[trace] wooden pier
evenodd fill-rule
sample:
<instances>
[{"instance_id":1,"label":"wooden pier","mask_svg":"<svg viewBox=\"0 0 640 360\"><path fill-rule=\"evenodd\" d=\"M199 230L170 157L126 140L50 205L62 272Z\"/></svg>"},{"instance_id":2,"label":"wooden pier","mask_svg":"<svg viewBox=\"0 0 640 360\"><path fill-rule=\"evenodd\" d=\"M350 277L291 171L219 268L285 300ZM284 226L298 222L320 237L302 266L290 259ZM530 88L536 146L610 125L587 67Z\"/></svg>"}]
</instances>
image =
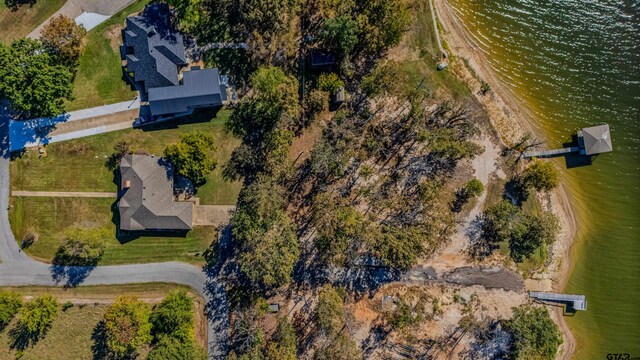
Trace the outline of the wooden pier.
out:
<instances>
[{"instance_id":1,"label":"wooden pier","mask_svg":"<svg viewBox=\"0 0 640 360\"><path fill-rule=\"evenodd\" d=\"M549 150L537 150L525 152L522 156L526 158L537 157L551 157L580 151L579 147L568 147L564 148Z\"/></svg>"},{"instance_id":2,"label":"wooden pier","mask_svg":"<svg viewBox=\"0 0 640 360\"><path fill-rule=\"evenodd\" d=\"M538 292L530 291L529 294L530 297L541 301L548 302L563 303L570 304L572 309L577 310L587 310L587 303L585 295L578 295L562 294L546 292Z\"/></svg>"}]
</instances>

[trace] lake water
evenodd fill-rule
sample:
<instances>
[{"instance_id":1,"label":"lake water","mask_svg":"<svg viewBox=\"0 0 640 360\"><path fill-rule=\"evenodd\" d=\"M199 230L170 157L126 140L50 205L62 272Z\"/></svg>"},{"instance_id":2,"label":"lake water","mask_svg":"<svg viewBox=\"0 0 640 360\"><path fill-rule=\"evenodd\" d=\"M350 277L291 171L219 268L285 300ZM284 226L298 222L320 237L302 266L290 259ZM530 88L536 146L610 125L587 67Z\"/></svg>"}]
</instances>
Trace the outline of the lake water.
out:
<instances>
[{"instance_id":1,"label":"lake water","mask_svg":"<svg viewBox=\"0 0 640 360\"><path fill-rule=\"evenodd\" d=\"M528 0L494 1L449 0L488 58L491 65L502 80L528 109L540 133L545 134L548 148L560 147L575 129L605 123L610 124L614 151L597 157L590 166L568 168L562 158L554 160L562 170L563 182L568 185L570 199L578 221L577 243L572 252L572 270L566 292L587 295L588 310L567 319L577 341L576 359L606 359L608 353L630 353L632 357L640 357L640 0L560 1L540 1Z\"/></svg>"}]
</instances>

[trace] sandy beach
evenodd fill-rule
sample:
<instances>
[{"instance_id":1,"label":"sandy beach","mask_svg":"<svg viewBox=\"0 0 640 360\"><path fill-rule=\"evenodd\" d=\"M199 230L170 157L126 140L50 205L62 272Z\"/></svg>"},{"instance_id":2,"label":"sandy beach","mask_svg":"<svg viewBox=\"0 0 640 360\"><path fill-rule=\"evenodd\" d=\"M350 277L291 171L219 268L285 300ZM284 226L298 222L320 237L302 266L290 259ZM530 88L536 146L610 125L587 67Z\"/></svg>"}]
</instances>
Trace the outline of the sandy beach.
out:
<instances>
[{"instance_id":1,"label":"sandy beach","mask_svg":"<svg viewBox=\"0 0 640 360\"><path fill-rule=\"evenodd\" d=\"M514 95L500 80L488 63L485 53L481 50L470 35L467 28L457 16L446 0L434 0L436 11L440 22L444 30L444 37L449 48L455 58L466 59L476 76L460 61L453 60L450 69L464 81L468 83L471 89L480 89L480 78L490 84L492 91L491 96L482 96L476 93L476 97L486 108L490 115L492 124L499 134L503 144L509 145L517 141L523 133L528 132L535 133L531 124L533 120L525 108ZM546 273L538 279L527 281L527 288L533 290L562 291L566 284L571 269L570 252L576 230L576 221L567 197L565 186L561 185L542 202L559 217L562 228L558 241L553 245L552 252L553 257ZM562 314L562 309L557 308L551 313L563 334L563 344L559 357L563 359L570 359L575 351L575 341Z\"/></svg>"}]
</instances>

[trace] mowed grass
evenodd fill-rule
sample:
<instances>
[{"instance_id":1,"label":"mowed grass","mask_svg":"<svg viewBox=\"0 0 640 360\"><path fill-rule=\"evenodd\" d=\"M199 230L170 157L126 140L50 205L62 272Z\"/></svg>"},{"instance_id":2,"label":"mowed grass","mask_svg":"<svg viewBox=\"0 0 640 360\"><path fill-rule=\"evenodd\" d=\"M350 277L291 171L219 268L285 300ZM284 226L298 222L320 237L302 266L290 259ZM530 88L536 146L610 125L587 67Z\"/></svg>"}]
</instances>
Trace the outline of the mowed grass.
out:
<instances>
[{"instance_id":1,"label":"mowed grass","mask_svg":"<svg viewBox=\"0 0 640 360\"><path fill-rule=\"evenodd\" d=\"M20 358L16 349L11 349L12 339L9 335L10 330L14 328L17 322L15 318L0 334L0 359L43 360L93 359L92 347L94 343L92 336L94 330L103 317L107 309L108 305L87 305L82 307L75 306L59 313L45 337L37 342L34 347L27 347Z\"/></svg>"},{"instance_id":2,"label":"mowed grass","mask_svg":"<svg viewBox=\"0 0 640 360\"><path fill-rule=\"evenodd\" d=\"M135 93L123 79L119 47L122 42L121 31L124 25L125 18L132 13L142 10L149 0L138 0L87 33L84 52L80 58L78 70L74 84L73 100L66 105L66 110L70 111L130 100L134 97Z\"/></svg>"},{"instance_id":3,"label":"mowed grass","mask_svg":"<svg viewBox=\"0 0 640 360\"><path fill-rule=\"evenodd\" d=\"M16 39L22 38L26 36L62 7L66 0L38 0L34 6L25 5L21 6L15 11L7 7L4 1L0 2L0 42L9 43Z\"/></svg>"},{"instance_id":4,"label":"mowed grass","mask_svg":"<svg viewBox=\"0 0 640 360\"><path fill-rule=\"evenodd\" d=\"M114 199L23 197L25 198L12 198L10 213L10 224L18 242L29 232L38 233L38 240L24 251L31 256L41 261L50 262L65 238L67 231L72 228L107 228L111 236L104 240L106 247L104 254L98 265L106 265L174 261L180 261L199 265L205 263L202 255L216 236L217 232L215 228L210 226L196 227L184 236L144 236L133 239L128 238L119 240L116 236L116 229L112 210Z\"/></svg>"},{"instance_id":5,"label":"mowed grass","mask_svg":"<svg viewBox=\"0 0 640 360\"><path fill-rule=\"evenodd\" d=\"M106 168L105 162L113 150L114 144L121 140L129 140L134 150L145 150L152 154L161 155L167 145L178 142L180 135L199 129L214 136L217 147L215 155L219 165L207 179L207 183L198 190L197 195L203 204L235 204L241 187L241 182L228 182L222 178L222 167L240 141L225 133L224 123L231 112L222 110L212 121L177 125L173 128L151 131L133 129L115 132L48 145L47 156L39 159L36 150L31 150L11 163L11 190L52 191L94 191L117 192L113 173ZM36 232L39 237L37 242L25 250L28 254L43 261L51 261L70 228L107 228L112 236L106 240L107 247L101 265L168 261L181 261L197 264L205 262L202 255L216 236L215 227L197 227L182 237L162 236L145 236L134 239L120 239L116 238L115 198L68 198L12 197L9 219L18 243L30 232Z\"/></svg>"},{"instance_id":6,"label":"mowed grass","mask_svg":"<svg viewBox=\"0 0 640 360\"><path fill-rule=\"evenodd\" d=\"M213 135L216 145L215 157L219 165L207 178L207 183L199 189L196 195L200 198L202 204L221 204L234 205L241 187L241 182L230 182L222 179L222 166L230 159L232 151L239 145L239 140L224 131L224 124L231 111L221 110L214 118L207 122L191 123L183 123L175 127L148 131L137 129L129 129L47 145L47 156L39 158L36 150L29 150L20 158L11 163L11 190L50 191L76 191L117 192L117 185L114 181L114 174L104 165L107 159L113 152L114 145L121 140L126 140L131 144L133 150L145 150L151 154L162 155L164 148L179 141L180 135L198 130ZM209 119L211 115L202 114L203 119Z\"/></svg>"},{"instance_id":7,"label":"mowed grass","mask_svg":"<svg viewBox=\"0 0 640 360\"><path fill-rule=\"evenodd\" d=\"M9 325L0 331L0 359L53 360L84 359L95 359L93 348L96 343L95 339L96 329L107 310L108 306L117 296L125 294L134 296L153 305L165 298L169 292L181 289L187 290L193 298L196 342L202 347L206 341L206 319L203 315L204 300L188 288L180 285L161 283L147 283L110 286L85 286L68 289L45 287L25 287L3 288L12 290L24 296L38 296L44 294L50 294L57 298L60 303L70 301L76 304L64 311L60 309L49 331L31 347L27 347L20 355L17 349L12 349L12 340L10 333L17 323L17 315ZM149 350L149 346L144 346L137 359L145 359Z\"/></svg>"}]
</instances>

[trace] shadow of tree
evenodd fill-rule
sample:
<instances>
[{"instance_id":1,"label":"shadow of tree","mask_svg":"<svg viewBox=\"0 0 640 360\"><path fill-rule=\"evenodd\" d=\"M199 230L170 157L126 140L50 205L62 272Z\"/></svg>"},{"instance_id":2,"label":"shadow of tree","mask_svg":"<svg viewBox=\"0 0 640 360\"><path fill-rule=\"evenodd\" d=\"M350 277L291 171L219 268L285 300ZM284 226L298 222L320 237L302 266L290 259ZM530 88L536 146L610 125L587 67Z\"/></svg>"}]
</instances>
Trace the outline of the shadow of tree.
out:
<instances>
[{"instance_id":1,"label":"shadow of tree","mask_svg":"<svg viewBox=\"0 0 640 360\"><path fill-rule=\"evenodd\" d=\"M20 7L25 5L29 5L29 7L33 7L36 4L37 0L4 0L5 5L13 11L17 11Z\"/></svg>"},{"instance_id":2,"label":"shadow of tree","mask_svg":"<svg viewBox=\"0 0 640 360\"><path fill-rule=\"evenodd\" d=\"M35 345L40 339L46 335L46 331L41 334L37 332L32 332L28 330L25 326L21 326L19 324L8 332L11 339L10 347L15 350L22 351L31 346L31 347Z\"/></svg>"},{"instance_id":3,"label":"shadow of tree","mask_svg":"<svg viewBox=\"0 0 640 360\"><path fill-rule=\"evenodd\" d=\"M49 268L53 280L57 283L64 283L63 286L65 288L70 288L75 287L81 285L95 267L96 266L73 266L57 265L53 265Z\"/></svg>"}]
</instances>

